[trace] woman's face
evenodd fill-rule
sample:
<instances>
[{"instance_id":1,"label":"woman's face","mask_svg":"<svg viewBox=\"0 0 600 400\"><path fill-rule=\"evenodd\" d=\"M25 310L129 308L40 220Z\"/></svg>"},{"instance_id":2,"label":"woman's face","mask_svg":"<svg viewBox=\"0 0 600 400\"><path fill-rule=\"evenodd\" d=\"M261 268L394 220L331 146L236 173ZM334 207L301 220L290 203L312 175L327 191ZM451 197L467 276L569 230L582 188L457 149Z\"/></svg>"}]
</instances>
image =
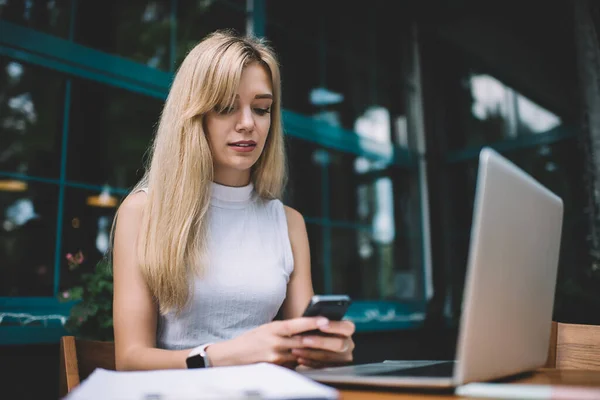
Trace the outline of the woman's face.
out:
<instances>
[{"instance_id":1,"label":"woman's face","mask_svg":"<svg viewBox=\"0 0 600 400\"><path fill-rule=\"evenodd\" d=\"M271 123L271 117L270 113L273 100L272 89L270 77L266 69L258 63L254 62L246 66L242 72L241 79L233 107L220 112L214 110L206 114L205 121L206 132L213 157L215 182L231 186L241 186L249 183L251 167L257 162L263 150L269 131Z\"/></svg>"}]
</instances>

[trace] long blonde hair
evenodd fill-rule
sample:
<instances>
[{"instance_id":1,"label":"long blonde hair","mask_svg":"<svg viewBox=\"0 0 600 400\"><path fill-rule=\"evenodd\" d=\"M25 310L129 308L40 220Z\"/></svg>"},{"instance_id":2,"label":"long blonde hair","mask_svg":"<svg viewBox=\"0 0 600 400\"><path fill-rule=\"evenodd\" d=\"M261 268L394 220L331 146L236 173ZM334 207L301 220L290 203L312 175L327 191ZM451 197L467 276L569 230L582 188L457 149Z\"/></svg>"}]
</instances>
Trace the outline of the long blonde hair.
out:
<instances>
[{"instance_id":1,"label":"long blonde hair","mask_svg":"<svg viewBox=\"0 0 600 400\"><path fill-rule=\"evenodd\" d=\"M192 278L204 272L207 231L207 215L213 171L213 162L203 123L205 114L234 100L243 70L249 63L257 62L265 67L272 80L273 100L271 108L271 126L263 152L252 169L251 178L258 195L267 199L280 198L286 178L286 166L281 115L281 91L279 66L275 54L262 38L244 37L225 31L218 31L209 35L189 52L177 72L163 109L155 138L151 150L151 158L145 175L131 192L148 187L148 195L141 225L137 251L140 269L162 315L172 311L180 312L189 301Z\"/></svg>"}]
</instances>

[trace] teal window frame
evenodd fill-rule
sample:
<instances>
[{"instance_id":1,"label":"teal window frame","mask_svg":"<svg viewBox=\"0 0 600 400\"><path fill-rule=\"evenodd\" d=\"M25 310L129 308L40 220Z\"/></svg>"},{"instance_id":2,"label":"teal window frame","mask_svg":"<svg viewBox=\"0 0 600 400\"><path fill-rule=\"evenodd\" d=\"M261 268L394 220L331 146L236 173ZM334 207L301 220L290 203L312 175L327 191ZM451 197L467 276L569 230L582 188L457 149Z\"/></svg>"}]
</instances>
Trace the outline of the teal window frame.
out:
<instances>
[{"instance_id":1,"label":"teal window frame","mask_svg":"<svg viewBox=\"0 0 600 400\"><path fill-rule=\"evenodd\" d=\"M566 140L572 138L576 135L576 128L571 125L563 123L545 132L538 133L519 136L515 138L502 140L485 145L494 149L501 153L516 151L530 148L546 144L550 144ZM445 161L448 164L452 164L470 161L479 157L479 152L485 146L471 146L463 149L451 151L446 154Z\"/></svg>"}]
</instances>

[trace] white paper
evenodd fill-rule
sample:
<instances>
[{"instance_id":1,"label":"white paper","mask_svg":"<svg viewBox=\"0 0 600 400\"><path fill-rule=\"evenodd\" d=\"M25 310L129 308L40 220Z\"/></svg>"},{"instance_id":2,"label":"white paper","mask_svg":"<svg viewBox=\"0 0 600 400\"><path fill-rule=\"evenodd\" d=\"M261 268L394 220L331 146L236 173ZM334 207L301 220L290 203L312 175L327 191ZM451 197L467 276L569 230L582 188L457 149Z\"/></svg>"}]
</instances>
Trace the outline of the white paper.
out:
<instances>
[{"instance_id":1,"label":"white paper","mask_svg":"<svg viewBox=\"0 0 600 400\"><path fill-rule=\"evenodd\" d=\"M167 400L176 399L185 400L226 399L260 400L313 399L333 400L338 398L338 392L334 389L314 381L286 368L265 363L245 366L223 367L205 369L144 371L136 372L120 372L97 369L67 396L64 400L109 400L124 399L147 400Z\"/></svg>"}]
</instances>

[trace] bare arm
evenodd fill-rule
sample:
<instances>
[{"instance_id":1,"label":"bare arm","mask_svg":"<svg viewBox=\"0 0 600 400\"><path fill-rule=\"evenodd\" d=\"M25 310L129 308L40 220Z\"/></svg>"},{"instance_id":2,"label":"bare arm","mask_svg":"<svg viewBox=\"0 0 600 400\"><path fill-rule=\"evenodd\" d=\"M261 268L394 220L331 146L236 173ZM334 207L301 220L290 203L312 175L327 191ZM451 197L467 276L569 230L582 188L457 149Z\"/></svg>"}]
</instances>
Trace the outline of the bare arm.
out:
<instances>
[{"instance_id":1,"label":"bare arm","mask_svg":"<svg viewBox=\"0 0 600 400\"><path fill-rule=\"evenodd\" d=\"M140 370L186 368L185 359L191 350L171 351L156 348L157 306L153 299L139 268L136 251L136 244L144 206L146 201L146 193L138 192L128 197L120 207L115 232L113 256L114 285L113 308L114 329L116 352L116 366L118 370Z\"/></svg>"},{"instance_id":2,"label":"bare arm","mask_svg":"<svg viewBox=\"0 0 600 400\"><path fill-rule=\"evenodd\" d=\"M303 217L299 212L292 208L285 206L289 238L291 243L294 261L294 269L288 283L286 300L283 305L283 317L286 319L301 317L314 292L312 284L309 242L305 224Z\"/></svg>"},{"instance_id":3,"label":"bare arm","mask_svg":"<svg viewBox=\"0 0 600 400\"><path fill-rule=\"evenodd\" d=\"M286 299L283 305L283 318L288 319L301 317L314 292L311 275L310 254L308 237L304 220L299 212L289 207L285 207L288 224L288 231L294 259L294 270L290 278ZM316 368L339 364L344 364L352 361L354 345L352 338L355 328L354 324L350 321L332 321L319 328L322 332L333 334L335 337L307 336L302 339L303 347L292 349L292 354L298 357L297 362L304 367L311 367Z\"/></svg>"}]
</instances>

